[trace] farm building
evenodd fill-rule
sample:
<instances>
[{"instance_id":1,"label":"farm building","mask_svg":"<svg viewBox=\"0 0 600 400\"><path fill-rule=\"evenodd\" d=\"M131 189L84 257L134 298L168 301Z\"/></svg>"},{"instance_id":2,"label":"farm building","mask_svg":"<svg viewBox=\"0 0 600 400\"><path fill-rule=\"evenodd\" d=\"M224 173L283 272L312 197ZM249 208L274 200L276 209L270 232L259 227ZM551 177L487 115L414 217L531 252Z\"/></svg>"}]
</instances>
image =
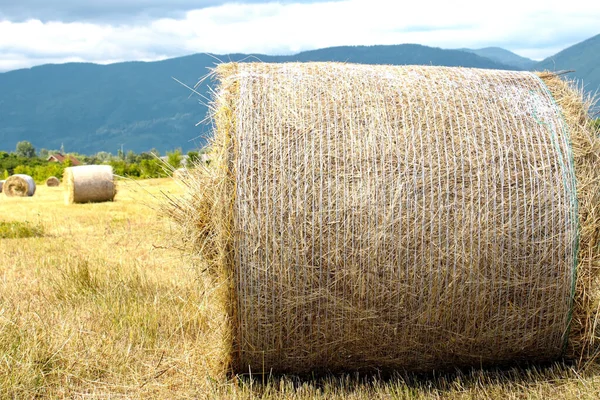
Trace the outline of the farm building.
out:
<instances>
[{"instance_id":1,"label":"farm building","mask_svg":"<svg viewBox=\"0 0 600 400\"><path fill-rule=\"evenodd\" d=\"M82 165L82 162L77 159L76 157L69 155L64 155L60 153L54 153L47 158L47 161L51 162L55 162L62 163L67 159L70 159L73 166L77 166Z\"/></svg>"}]
</instances>

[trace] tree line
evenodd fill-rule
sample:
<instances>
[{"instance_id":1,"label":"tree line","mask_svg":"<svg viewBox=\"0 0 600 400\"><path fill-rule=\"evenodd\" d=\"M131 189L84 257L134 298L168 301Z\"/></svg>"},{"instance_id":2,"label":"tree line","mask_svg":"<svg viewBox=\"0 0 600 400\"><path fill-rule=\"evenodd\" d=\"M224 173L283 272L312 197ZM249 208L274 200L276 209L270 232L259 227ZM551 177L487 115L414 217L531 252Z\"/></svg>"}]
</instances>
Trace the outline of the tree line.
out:
<instances>
[{"instance_id":1,"label":"tree line","mask_svg":"<svg viewBox=\"0 0 600 400\"><path fill-rule=\"evenodd\" d=\"M166 152L166 157L162 157L159 151L155 149L137 154L130 150L126 153L119 149L116 156L109 152L102 151L92 155L85 155L77 153L65 153L64 149L56 150L40 149L39 153L29 141L22 141L17 144L14 152L0 151L0 179L5 179L12 174L28 174L37 182L42 182L52 175L62 180L64 168L72 166L72 157L87 165L100 164L112 165L115 175L138 179L166 177L174 170L181 167L185 162L189 165L196 165L200 163L201 156L207 149L200 149L196 151L190 151L184 156L180 148ZM47 161L49 156L57 153L66 156L65 161L61 163ZM592 124L600 134L600 118L592 119Z\"/></svg>"},{"instance_id":2,"label":"tree line","mask_svg":"<svg viewBox=\"0 0 600 400\"><path fill-rule=\"evenodd\" d=\"M195 165L200 162L201 154L206 150L191 151L184 155L180 149L166 152L165 157L161 157L160 152L155 149L137 154L130 150L126 153L119 150L115 156L109 152L102 151L92 155L87 155L71 152L65 154L64 149L56 150L41 149L37 151L29 141L22 141L17 144L14 152L0 151L0 179L4 179L14 174L28 174L37 182L44 182L47 178L54 176L61 179L65 168L73 165L74 159L85 165L107 164L112 166L115 175L137 179L156 178L169 176L173 170L182 167L184 163ZM61 153L65 157L63 162L48 161L49 156Z\"/></svg>"}]
</instances>

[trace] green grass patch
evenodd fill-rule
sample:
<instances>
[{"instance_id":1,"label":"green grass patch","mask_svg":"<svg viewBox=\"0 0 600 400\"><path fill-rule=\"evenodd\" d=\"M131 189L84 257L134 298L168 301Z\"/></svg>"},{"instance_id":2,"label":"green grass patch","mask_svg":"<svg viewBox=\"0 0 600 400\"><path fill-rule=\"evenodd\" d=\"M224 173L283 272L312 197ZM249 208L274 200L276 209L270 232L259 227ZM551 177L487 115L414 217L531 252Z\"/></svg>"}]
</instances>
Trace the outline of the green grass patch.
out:
<instances>
[{"instance_id":1,"label":"green grass patch","mask_svg":"<svg viewBox=\"0 0 600 400\"><path fill-rule=\"evenodd\" d=\"M23 222L11 221L7 222L3 221L0 221L0 238L7 239L22 238L37 237L41 237L44 235L44 231L43 227L39 225L35 225L28 222Z\"/></svg>"}]
</instances>

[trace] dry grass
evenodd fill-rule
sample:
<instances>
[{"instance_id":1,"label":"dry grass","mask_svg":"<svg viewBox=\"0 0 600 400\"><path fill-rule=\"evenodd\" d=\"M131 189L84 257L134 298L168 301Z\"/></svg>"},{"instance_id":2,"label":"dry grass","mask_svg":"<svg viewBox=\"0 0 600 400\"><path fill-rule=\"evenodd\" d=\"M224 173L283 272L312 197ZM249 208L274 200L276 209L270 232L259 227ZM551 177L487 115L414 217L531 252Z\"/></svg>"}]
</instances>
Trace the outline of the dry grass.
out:
<instances>
[{"instance_id":1,"label":"dry grass","mask_svg":"<svg viewBox=\"0 0 600 400\"><path fill-rule=\"evenodd\" d=\"M172 178L174 179L181 180L185 180L189 173L189 171L185 168L178 168L172 172Z\"/></svg>"},{"instance_id":2,"label":"dry grass","mask_svg":"<svg viewBox=\"0 0 600 400\"><path fill-rule=\"evenodd\" d=\"M0 239L9 239L33 237L41 237L43 234L43 227L29 223L28 221L22 222L15 221L9 222L0 221Z\"/></svg>"},{"instance_id":3,"label":"dry grass","mask_svg":"<svg viewBox=\"0 0 600 400\"><path fill-rule=\"evenodd\" d=\"M211 346L213 321L208 321L200 271L190 267L190 261L170 246L180 244L177 230L145 204L154 206L161 191L177 196L183 191L172 179L136 182L119 182L115 202L87 204L76 207L64 205L61 191L41 186L32 198L0 198L0 220L4 226L41 227L44 237L0 239L0 398L75 398L114 399L118 398L325 399L495 399L597 398L600 394L600 369L595 362L580 370L564 365L495 371L479 371L440 376L398 376L389 378L348 376L314 378L278 377L251 379L247 376L223 382L212 379L208 372L213 355L204 352Z\"/></svg>"},{"instance_id":4,"label":"dry grass","mask_svg":"<svg viewBox=\"0 0 600 400\"><path fill-rule=\"evenodd\" d=\"M7 223L29 222L44 227L44 238L0 239L0 258L2 262L0 288L0 397L69 397L88 394L134 395L148 393L168 393L172 390L195 387L194 383L205 379L198 367L202 365L202 355L193 350L203 338L198 336L202 322L200 294L195 271L187 267L174 249L165 249L177 235L170 225L157 217L155 212L145 204L156 204L154 197L164 190L173 193L179 188L167 180L136 183L120 183L121 191L116 202L89 204L73 207L64 205L61 191L41 186L33 198L0 198L1 220Z\"/></svg>"}]
</instances>

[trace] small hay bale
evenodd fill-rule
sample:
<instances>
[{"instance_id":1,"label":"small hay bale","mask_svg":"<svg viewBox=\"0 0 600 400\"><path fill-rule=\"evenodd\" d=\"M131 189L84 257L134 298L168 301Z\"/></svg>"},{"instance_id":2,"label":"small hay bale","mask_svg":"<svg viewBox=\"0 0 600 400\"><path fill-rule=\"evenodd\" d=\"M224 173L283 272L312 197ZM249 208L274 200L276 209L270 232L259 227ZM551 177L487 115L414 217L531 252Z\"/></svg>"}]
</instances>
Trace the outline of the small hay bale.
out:
<instances>
[{"instance_id":1,"label":"small hay bale","mask_svg":"<svg viewBox=\"0 0 600 400\"><path fill-rule=\"evenodd\" d=\"M372 66L330 63L284 64L236 63L217 66L215 74L221 82L212 106L215 130L209 168L197 168L187 183L190 191L167 210L182 226L197 259L203 263L201 284L206 287L207 367L213 376L250 371L304 373L316 371L395 369L416 371L528 361L550 361L564 355L579 360L592 352L593 333L600 255L600 139L591 129L582 96L554 75L525 72L418 66Z\"/></svg>"},{"instance_id":2,"label":"small hay bale","mask_svg":"<svg viewBox=\"0 0 600 400\"><path fill-rule=\"evenodd\" d=\"M0 193L2 193L3 186L5 181L4 180L0 180Z\"/></svg>"},{"instance_id":3,"label":"small hay bale","mask_svg":"<svg viewBox=\"0 0 600 400\"><path fill-rule=\"evenodd\" d=\"M113 170L111 166L107 165L87 165L85 166L78 166L66 168L63 175L63 180L65 187L65 204L113 201L116 194L116 190L114 182Z\"/></svg>"},{"instance_id":4,"label":"small hay bale","mask_svg":"<svg viewBox=\"0 0 600 400\"><path fill-rule=\"evenodd\" d=\"M23 174L16 174L9 177L4 183L3 190L6 196L11 197L29 197L33 196L36 190L36 186L35 182L31 176Z\"/></svg>"},{"instance_id":5,"label":"small hay bale","mask_svg":"<svg viewBox=\"0 0 600 400\"><path fill-rule=\"evenodd\" d=\"M57 177L51 176L53 177L49 177L46 181L46 186L51 187L57 187L60 185L60 181Z\"/></svg>"}]
</instances>

